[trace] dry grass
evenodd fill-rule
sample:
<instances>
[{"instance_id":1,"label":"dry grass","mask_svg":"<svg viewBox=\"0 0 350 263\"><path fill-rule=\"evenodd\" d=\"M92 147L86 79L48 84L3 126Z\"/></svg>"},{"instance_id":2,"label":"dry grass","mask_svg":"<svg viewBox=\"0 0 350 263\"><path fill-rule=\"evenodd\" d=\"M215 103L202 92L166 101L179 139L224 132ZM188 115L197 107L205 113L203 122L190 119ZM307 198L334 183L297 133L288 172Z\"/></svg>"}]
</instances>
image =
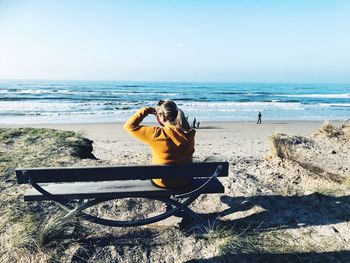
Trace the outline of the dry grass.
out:
<instances>
[{"instance_id":1,"label":"dry grass","mask_svg":"<svg viewBox=\"0 0 350 263\"><path fill-rule=\"evenodd\" d=\"M49 244L64 238L73 242L75 233L82 230L77 227L76 219L68 218L61 220L57 213L58 208L51 204L43 203L25 203L23 200L23 193L27 188L27 186L20 186L16 184L14 169L18 167L63 166L72 165L79 162L80 158L93 157L91 153L92 150L91 141L74 132L48 129L18 128L16 129L6 129L2 128L0 131L0 147L1 151L0 164L0 250L0 262L20 262L37 261L45 255L49 258L57 253L61 248L60 246L52 247L48 251Z\"/></svg>"},{"instance_id":2,"label":"dry grass","mask_svg":"<svg viewBox=\"0 0 350 263\"><path fill-rule=\"evenodd\" d=\"M274 134L271 138L272 147L271 152L272 158L277 157L282 159L287 159L297 164L303 168L323 179L338 183L343 183L345 177L332 172L326 171L325 168L321 167L317 164L314 164L308 161L303 157L296 151L297 147L302 148L307 150L314 147L314 141L304 137L298 136L287 136L289 135L278 133L280 134ZM320 130L324 133L330 138L337 137L344 133L339 133L338 129L330 124L326 123Z\"/></svg>"},{"instance_id":3,"label":"dry grass","mask_svg":"<svg viewBox=\"0 0 350 263\"><path fill-rule=\"evenodd\" d=\"M287 253L297 250L292 244L293 237L284 230L275 230L261 231L259 227L252 229L248 226L247 228L238 232L233 229L230 232L224 243L219 247L220 254L225 261L232 259L232 256L245 254L247 255L251 254L274 253Z\"/></svg>"},{"instance_id":4,"label":"dry grass","mask_svg":"<svg viewBox=\"0 0 350 263\"><path fill-rule=\"evenodd\" d=\"M325 121L323 125L319 130L319 133L323 134L330 138L336 138L340 137L343 133L341 128L338 128L333 125L330 121Z\"/></svg>"},{"instance_id":5,"label":"dry grass","mask_svg":"<svg viewBox=\"0 0 350 263\"><path fill-rule=\"evenodd\" d=\"M280 132L279 134L275 134L271 136L272 148L272 155L283 159L284 158L288 158L290 155L291 157L291 147L290 147L288 138L286 134L281 134Z\"/></svg>"},{"instance_id":6,"label":"dry grass","mask_svg":"<svg viewBox=\"0 0 350 263\"><path fill-rule=\"evenodd\" d=\"M37 242L40 247L48 247L57 245L57 242L63 239L71 238L76 234L74 233L79 233L80 237L84 234L88 234L87 230L80 225L77 218L73 215L66 217L63 215L65 214L60 212L52 216L47 217L45 221L41 224L41 228L39 230L36 234L36 238Z\"/></svg>"},{"instance_id":7,"label":"dry grass","mask_svg":"<svg viewBox=\"0 0 350 263\"><path fill-rule=\"evenodd\" d=\"M234 233L233 231L231 235L220 247L221 262L283 262L287 260L287 262L295 262L298 258L298 254L305 253L311 253L305 258L310 262L319 262L317 254L324 251L324 246L316 246L312 239L301 240L288 230L278 230L260 231L256 229L254 230L249 230L243 233ZM308 235L306 230L303 230L303 235ZM275 255L286 255L279 258ZM244 255L249 256L244 259ZM309 234L311 237L312 233Z\"/></svg>"},{"instance_id":8,"label":"dry grass","mask_svg":"<svg viewBox=\"0 0 350 263\"><path fill-rule=\"evenodd\" d=\"M219 255L223 257L224 258L243 253L244 254L254 253L257 249L254 241L255 237L251 232L248 236L245 231L240 233L231 230L223 244L222 243L219 247Z\"/></svg>"},{"instance_id":9,"label":"dry grass","mask_svg":"<svg viewBox=\"0 0 350 263\"><path fill-rule=\"evenodd\" d=\"M271 151L273 157L278 157L284 159L284 158L291 159L295 159L296 154L293 147L297 145L301 145L305 148L309 148L313 147L313 141L301 136L289 136L285 134L279 133L271 136L270 141L271 139L272 147Z\"/></svg>"},{"instance_id":10,"label":"dry grass","mask_svg":"<svg viewBox=\"0 0 350 263\"><path fill-rule=\"evenodd\" d=\"M29 167L48 166L64 166L72 163L72 157L85 158L95 158L92 154L92 141L89 140L74 132L68 131L59 131L51 129L17 128L17 129L0 128L0 145L3 150L0 159L0 176L7 176L11 174L16 167L23 166Z\"/></svg>"},{"instance_id":11,"label":"dry grass","mask_svg":"<svg viewBox=\"0 0 350 263\"><path fill-rule=\"evenodd\" d=\"M350 140L350 121L346 121L348 122L343 123L341 127L343 135L347 140Z\"/></svg>"},{"instance_id":12,"label":"dry grass","mask_svg":"<svg viewBox=\"0 0 350 263\"><path fill-rule=\"evenodd\" d=\"M212 220L208 219L207 224L203 225L199 224L195 224L190 227L186 228L188 233L192 233L196 234L194 236L199 239L203 239L211 243L212 243L219 240L225 239L229 237L231 233L231 228L228 227L222 224L221 224L219 220L215 219Z\"/></svg>"}]
</instances>

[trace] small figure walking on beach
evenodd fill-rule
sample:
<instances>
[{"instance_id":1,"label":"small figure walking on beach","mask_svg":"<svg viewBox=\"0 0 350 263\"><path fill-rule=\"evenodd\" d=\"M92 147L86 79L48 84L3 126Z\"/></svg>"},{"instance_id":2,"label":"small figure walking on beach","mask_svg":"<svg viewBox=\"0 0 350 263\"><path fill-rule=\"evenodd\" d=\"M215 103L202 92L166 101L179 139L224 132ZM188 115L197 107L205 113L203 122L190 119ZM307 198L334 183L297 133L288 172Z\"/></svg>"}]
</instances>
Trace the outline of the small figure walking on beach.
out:
<instances>
[{"instance_id":1,"label":"small figure walking on beach","mask_svg":"<svg viewBox=\"0 0 350 263\"><path fill-rule=\"evenodd\" d=\"M261 121L262 115L260 111L258 114L258 119L257 124L261 124Z\"/></svg>"},{"instance_id":2,"label":"small figure walking on beach","mask_svg":"<svg viewBox=\"0 0 350 263\"><path fill-rule=\"evenodd\" d=\"M196 118L194 116L192 127L195 128L196 128Z\"/></svg>"}]
</instances>

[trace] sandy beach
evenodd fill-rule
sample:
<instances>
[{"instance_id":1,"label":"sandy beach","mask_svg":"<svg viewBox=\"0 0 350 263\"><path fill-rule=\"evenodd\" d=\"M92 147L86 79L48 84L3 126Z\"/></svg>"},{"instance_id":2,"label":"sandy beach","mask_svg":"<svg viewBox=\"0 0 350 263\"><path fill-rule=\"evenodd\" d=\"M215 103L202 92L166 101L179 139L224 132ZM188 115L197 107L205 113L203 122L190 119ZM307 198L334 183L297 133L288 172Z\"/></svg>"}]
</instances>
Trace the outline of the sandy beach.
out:
<instances>
[{"instance_id":1,"label":"sandy beach","mask_svg":"<svg viewBox=\"0 0 350 263\"><path fill-rule=\"evenodd\" d=\"M243 157L264 158L267 153L270 149L270 142L269 138L276 133L283 133L293 135L308 136L322 126L323 122L319 121L273 121L265 122L261 125L257 125L256 122L238 122L203 122L196 134L196 144L194 158L195 160L202 161L208 158L214 158L224 160ZM115 160L120 158L120 156L127 156L132 163L146 163L150 158L150 151L147 145L128 134L123 128L123 123L98 123L94 124L56 124L10 125L1 127L26 127L51 128L61 130L69 130L82 132L84 136L94 141L93 146L94 150L93 152L97 158L104 160ZM334 121L335 125L339 124L339 121ZM153 125L148 123L144 125Z\"/></svg>"},{"instance_id":2,"label":"sandy beach","mask_svg":"<svg viewBox=\"0 0 350 263\"><path fill-rule=\"evenodd\" d=\"M242 253L241 247L248 247L252 251L258 251L268 257L276 258L280 255L292 261L302 258L328 261L334 257L345 263L349 257L350 231L349 227L350 159L350 125L334 121L329 127L320 121L274 121L258 125L254 122L203 122L196 134L194 161L229 161L229 177L220 179L225 187L225 194L201 195L193 204L193 209L205 216L212 216L215 223L210 231L212 236L209 243L202 241L194 235L189 236L178 230L181 219L173 217L155 224L131 231L90 226L94 231L90 238L99 240L105 239L109 242L124 235L130 240L137 240L140 233L148 231L144 242L154 243L153 234L158 236L159 242L169 242L162 246L150 245L149 252L135 245L101 244L87 255L79 255L86 248L77 245L76 252L67 252L68 259L77 255L89 260L101 261L109 257L123 261L153 258L152 262L165 261L184 262L195 259L207 259L211 262L220 262L222 258L243 255L248 260L243 262L251 262L254 252ZM123 123L97 123L93 124L54 124L26 125L35 128L51 128L59 130L80 132L85 137L93 141L93 154L100 160L86 159L75 159L64 154L59 155L56 165L61 161L73 166L126 165L150 164L151 152L148 146L130 135L123 128ZM148 217L154 213L159 213L159 206L148 203L139 207L137 211L131 209L120 215L128 217L142 213ZM41 151L41 142L28 148L38 148L34 152L50 164L50 160ZM15 143L5 140L3 146L10 152L11 147L22 147L23 142ZM5 182L7 191L17 187L14 179ZM135 256L130 249L139 249L140 255ZM18 128L24 125L3 126L0 128ZM119 250L125 251L120 255ZM31 142L25 138L24 142ZM48 147L55 147L55 143ZM25 209L27 204L22 204Z\"/></svg>"}]
</instances>

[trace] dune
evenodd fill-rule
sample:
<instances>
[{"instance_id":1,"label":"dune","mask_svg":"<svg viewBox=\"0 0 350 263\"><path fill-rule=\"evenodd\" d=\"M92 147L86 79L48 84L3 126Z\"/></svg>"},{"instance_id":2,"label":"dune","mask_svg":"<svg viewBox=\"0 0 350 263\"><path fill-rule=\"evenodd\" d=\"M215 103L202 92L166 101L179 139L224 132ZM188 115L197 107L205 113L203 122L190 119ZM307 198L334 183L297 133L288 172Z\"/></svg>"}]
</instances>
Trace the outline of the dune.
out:
<instances>
[{"instance_id":1,"label":"dune","mask_svg":"<svg viewBox=\"0 0 350 263\"><path fill-rule=\"evenodd\" d=\"M0 231L0 262L45 262L49 261L76 262L193 262L197 260L201 262L257 262L334 261L345 262L350 260L350 232L349 227L350 213L350 147L349 124L297 121L267 122L260 125L250 122L222 122L202 123L196 134L195 161L229 161L230 173L228 179L221 179L227 191L221 195L203 195L192 206L210 222L205 232L196 232L194 222L172 221L141 227L123 229L97 226L72 217L62 222L62 212L51 202L25 204L21 197L26 187L17 185L14 176L14 168L21 166L84 166L149 164L151 155L149 147L123 131L121 123L50 125L34 125L20 130L17 125L0 128L0 176L1 180ZM91 212L107 217L132 218L149 215L159 211L161 204L145 200L126 199L111 202L91 208Z\"/></svg>"}]
</instances>

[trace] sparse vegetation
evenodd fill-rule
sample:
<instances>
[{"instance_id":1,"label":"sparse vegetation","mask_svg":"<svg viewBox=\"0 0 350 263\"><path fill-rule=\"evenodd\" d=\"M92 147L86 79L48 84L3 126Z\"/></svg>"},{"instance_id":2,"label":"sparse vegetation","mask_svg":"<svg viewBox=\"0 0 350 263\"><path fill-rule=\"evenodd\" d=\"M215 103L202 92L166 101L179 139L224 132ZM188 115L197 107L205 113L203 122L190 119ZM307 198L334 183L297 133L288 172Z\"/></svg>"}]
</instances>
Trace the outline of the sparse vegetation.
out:
<instances>
[{"instance_id":1,"label":"sparse vegetation","mask_svg":"<svg viewBox=\"0 0 350 263\"><path fill-rule=\"evenodd\" d=\"M315 163L312 159L305 159L306 157L302 154L308 152L321 146L318 145L316 146L315 142L311 139L299 136L287 136L289 135L278 133L280 134L274 134L271 138L272 145L271 156L272 158L277 157L283 159L281 160L287 159L299 165L304 169L326 180L329 180L337 183L341 183L347 178L343 175L332 171L327 171L328 167L323 167L320 162ZM340 138L343 134L342 130L335 127L329 122L325 122L322 128L319 130L320 134L324 134L330 138ZM336 151L332 150L329 154L336 154ZM310 158L314 158L316 153L315 151Z\"/></svg>"},{"instance_id":2,"label":"sparse vegetation","mask_svg":"<svg viewBox=\"0 0 350 263\"><path fill-rule=\"evenodd\" d=\"M346 121L348 122L343 123L341 127L342 131L344 137L348 140L350 139L350 121Z\"/></svg>"},{"instance_id":3,"label":"sparse vegetation","mask_svg":"<svg viewBox=\"0 0 350 263\"><path fill-rule=\"evenodd\" d=\"M57 212L58 208L54 206L50 206L45 203L25 203L22 199L22 194L27 186L20 186L15 183L14 169L19 166L26 167L57 166L74 165L78 160L77 158L94 157L91 152L92 150L91 141L83 137L79 134L69 131L59 131L51 129L44 129L24 128L12 129L2 128L0 131L0 147L1 151L0 166L0 202L0 238L2 241L0 244L0 261L5 262L26 261L28 254L32 257L36 254L45 252L48 256L56 253L59 246L50 252L46 251L45 247L52 241L56 241L64 237L69 239L73 237L72 235L67 235L67 228L75 226L74 231L69 232L72 233L78 231L76 221L71 218L66 220L58 220L58 216L50 217Z\"/></svg>"},{"instance_id":4,"label":"sparse vegetation","mask_svg":"<svg viewBox=\"0 0 350 263\"><path fill-rule=\"evenodd\" d=\"M325 121L323 125L319 130L320 133L324 134L328 137L332 138L341 136L342 134L342 129L336 127L329 121Z\"/></svg>"},{"instance_id":5,"label":"sparse vegetation","mask_svg":"<svg viewBox=\"0 0 350 263\"><path fill-rule=\"evenodd\" d=\"M305 148L309 148L313 147L313 141L301 136L289 136L285 134L279 133L271 136L272 148L272 153L273 155L283 159L283 158L287 158L292 159L295 154L293 147L294 146L301 145Z\"/></svg>"},{"instance_id":6,"label":"sparse vegetation","mask_svg":"<svg viewBox=\"0 0 350 263\"><path fill-rule=\"evenodd\" d=\"M37 241L39 246L42 247L48 246L52 246L52 243L57 244L59 240L67 238L71 238L74 233L78 233L82 236L83 233L87 233L87 229L80 225L77 218L73 215L64 218L64 213L59 212L54 215L49 217L43 222L41 227L37 233Z\"/></svg>"},{"instance_id":7,"label":"sparse vegetation","mask_svg":"<svg viewBox=\"0 0 350 263\"><path fill-rule=\"evenodd\" d=\"M265 231L252 230L242 234L233 234L219 247L221 258L220 262L333 262L334 259L337 262L341 262L347 257L340 254L335 256L324 254L326 255L321 255L327 248L327 244L322 243L320 244L311 238L317 233L311 229L304 229L300 230L301 235L298 237L295 232L291 231L281 230L275 229L277 230ZM340 261L336 260L338 257Z\"/></svg>"},{"instance_id":8,"label":"sparse vegetation","mask_svg":"<svg viewBox=\"0 0 350 263\"><path fill-rule=\"evenodd\" d=\"M215 219L216 220L208 220L208 224L207 225L202 227L203 232L202 230L201 237L202 237L209 240L216 239L221 239L230 237L232 233L232 230L226 226L222 225L219 221Z\"/></svg>"}]
</instances>

